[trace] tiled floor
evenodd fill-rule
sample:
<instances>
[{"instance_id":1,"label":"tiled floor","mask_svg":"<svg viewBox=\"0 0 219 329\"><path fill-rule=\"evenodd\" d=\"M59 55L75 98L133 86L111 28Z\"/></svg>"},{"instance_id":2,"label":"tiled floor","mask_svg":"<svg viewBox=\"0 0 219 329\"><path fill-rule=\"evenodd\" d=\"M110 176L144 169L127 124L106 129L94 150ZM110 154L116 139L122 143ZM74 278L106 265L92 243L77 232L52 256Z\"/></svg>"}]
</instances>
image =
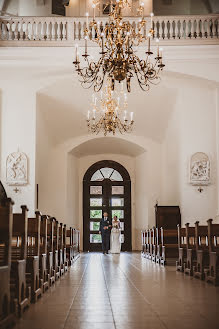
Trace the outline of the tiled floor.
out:
<instances>
[{"instance_id":1,"label":"tiled floor","mask_svg":"<svg viewBox=\"0 0 219 329\"><path fill-rule=\"evenodd\" d=\"M124 253L120 255L107 255L91 254L83 254L66 275L57 282L55 287L49 290L37 304L31 306L22 319L18 323L15 329L113 329L165 329L219 329L219 289L193 278L187 277L175 271L175 267L161 267L143 258L137 253Z\"/></svg>"}]
</instances>

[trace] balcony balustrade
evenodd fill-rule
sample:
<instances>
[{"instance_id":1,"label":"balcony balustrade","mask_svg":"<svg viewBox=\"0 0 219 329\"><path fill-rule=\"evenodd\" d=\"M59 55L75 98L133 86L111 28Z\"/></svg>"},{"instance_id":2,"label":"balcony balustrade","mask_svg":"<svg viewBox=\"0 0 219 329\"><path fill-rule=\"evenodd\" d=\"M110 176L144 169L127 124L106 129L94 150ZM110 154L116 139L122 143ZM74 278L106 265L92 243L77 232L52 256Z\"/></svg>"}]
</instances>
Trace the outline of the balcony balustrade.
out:
<instances>
[{"instance_id":1,"label":"balcony balustrade","mask_svg":"<svg viewBox=\"0 0 219 329\"><path fill-rule=\"evenodd\" d=\"M13 46L17 47L30 46L72 46L77 43L83 42L86 17L0 17L0 46L4 46L9 47ZM200 44L219 44L219 15L206 15L204 16L155 16L153 25L155 31L154 38L159 38L161 44L171 45ZM130 21L136 31L138 30L139 18L133 17L124 18ZM99 17L99 27L101 30L108 21L108 17ZM150 18L146 16L147 25L143 33L146 36L150 27ZM90 27L89 32L90 41L95 38L95 31Z\"/></svg>"}]
</instances>

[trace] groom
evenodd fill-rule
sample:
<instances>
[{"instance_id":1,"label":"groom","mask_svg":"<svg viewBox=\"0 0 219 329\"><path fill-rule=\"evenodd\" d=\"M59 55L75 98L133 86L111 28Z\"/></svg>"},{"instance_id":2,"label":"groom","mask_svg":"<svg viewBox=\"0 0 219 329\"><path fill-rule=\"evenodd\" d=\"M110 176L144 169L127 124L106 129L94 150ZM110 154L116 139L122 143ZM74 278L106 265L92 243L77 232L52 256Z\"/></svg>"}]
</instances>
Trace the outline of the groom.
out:
<instances>
[{"instance_id":1,"label":"groom","mask_svg":"<svg viewBox=\"0 0 219 329\"><path fill-rule=\"evenodd\" d=\"M104 212L103 217L100 222L100 229L99 233L101 234L102 238L102 248L103 254L108 254L108 251L110 247L110 234L112 225L112 221L108 218L108 213L106 212Z\"/></svg>"}]
</instances>

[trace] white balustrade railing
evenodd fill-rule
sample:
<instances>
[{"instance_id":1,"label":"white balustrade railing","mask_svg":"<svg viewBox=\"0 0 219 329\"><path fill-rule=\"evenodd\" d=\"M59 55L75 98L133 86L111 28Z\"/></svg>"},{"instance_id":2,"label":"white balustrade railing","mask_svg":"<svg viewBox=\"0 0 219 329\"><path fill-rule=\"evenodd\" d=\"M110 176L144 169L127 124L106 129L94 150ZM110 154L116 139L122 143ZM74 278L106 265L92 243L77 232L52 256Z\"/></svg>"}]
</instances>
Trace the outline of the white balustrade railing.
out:
<instances>
[{"instance_id":1,"label":"white balustrade railing","mask_svg":"<svg viewBox=\"0 0 219 329\"><path fill-rule=\"evenodd\" d=\"M13 46L24 45L28 45L33 46L34 42L39 46L44 44L48 46L49 44L54 45L54 41L57 46L62 45L72 45L73 42L83 40L84 36L84 30L86 22L86 18L82 17L74 18L76 17L0 17L0 46L8 45ZM155 38L159 38L161 41L173 43L176 40L181 41L194 40L195 43L198 39L200 43L208 43L215 44L219 43L219 15L207 15L205 16L154 16L154 22ZM134 29L138 30L139 19L135 17L128 17L125 19L130 21ZM100 29L109 21L106 17L99 17ZM90 39L95 39L95 31L90 28ZM146 36L150 27L149 24L143 32L145 36ZM147 21L150 22L149 18Z\"/></svg>"}]
</instances>

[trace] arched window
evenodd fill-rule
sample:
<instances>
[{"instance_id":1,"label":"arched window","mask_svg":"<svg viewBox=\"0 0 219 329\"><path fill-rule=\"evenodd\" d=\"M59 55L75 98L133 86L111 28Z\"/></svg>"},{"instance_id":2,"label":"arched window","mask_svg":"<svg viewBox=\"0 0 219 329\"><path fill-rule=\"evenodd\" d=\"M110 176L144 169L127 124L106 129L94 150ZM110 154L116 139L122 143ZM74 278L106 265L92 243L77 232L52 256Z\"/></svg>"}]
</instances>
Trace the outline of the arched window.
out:
<instances>
[{"instance_id":1,"label":"arched window","mask_svg":"<svg viewBox=\"0 0 219 329\"><path fill-rule=\"evenodd\" d=\"M98 170L92 175L91 180L92 181L103 181L105 179L110 179L112 181L123 181L123 179L120 173L116 170L112 168L108 168L106 167Z\"/></svg>"}]
</instances>

